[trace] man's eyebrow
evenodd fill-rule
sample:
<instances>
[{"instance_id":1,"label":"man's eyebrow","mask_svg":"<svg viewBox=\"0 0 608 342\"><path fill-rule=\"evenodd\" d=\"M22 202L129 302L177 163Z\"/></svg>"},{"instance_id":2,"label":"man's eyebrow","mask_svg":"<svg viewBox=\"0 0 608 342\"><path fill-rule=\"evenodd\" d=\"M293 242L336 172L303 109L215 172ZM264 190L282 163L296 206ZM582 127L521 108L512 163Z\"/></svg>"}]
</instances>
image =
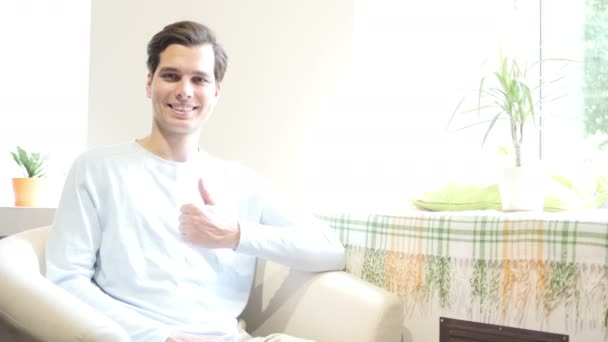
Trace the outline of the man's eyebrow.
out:
<instances>
[{"instance_id":1,"label":"man's eyebrow","mask_svg":"<svg viewBox=\"0 0 608 342\"><path fill-rule=\"evenodd\" d=\"M163 67L159 69L159 72L174 72L179 73L179 70L177 68L169 67Z\"/></svg>"},{"instance_id":2,"label":"man's eyebrow","mask_svg":"<svg viewBox=\"0 0 608 342\"><path fill-rule=\"evenodd\" d=\"M172 72L181 74L182 73L179 69L172 67L161 67L159 70L159 72ZM210 74L206 72L202 71L194 71L193 74L197 76L206 78L210 77Z\"/></svg>"}]
</instances>

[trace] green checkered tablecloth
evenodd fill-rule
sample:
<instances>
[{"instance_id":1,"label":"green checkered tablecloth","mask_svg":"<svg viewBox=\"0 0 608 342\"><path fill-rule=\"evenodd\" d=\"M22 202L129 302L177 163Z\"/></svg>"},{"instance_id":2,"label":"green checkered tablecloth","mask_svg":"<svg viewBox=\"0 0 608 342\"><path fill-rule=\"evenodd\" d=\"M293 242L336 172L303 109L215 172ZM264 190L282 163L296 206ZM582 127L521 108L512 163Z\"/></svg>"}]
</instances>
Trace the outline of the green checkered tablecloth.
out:
<instances>
[{"instance_id":1,"label":"green checkered tablecloth","mask_svg":"<svg viewBox=\"0 0 608 342\"><path fill-rule=\"evenodd\" d=\"M319 218L333 228L347 249L347 271L363 279L400 295L410 311L437 299L443 311L464 310L471 317L497 323L506 323L521 320L530 304L543 317L550 315L559 304L565 306L567 324L578 329L582 327L606 327L608 318L608 210L552 213L540 212L505 213L497 211L439 212L414 211L392 215L360 213L318 214Z\"/></svg>"}]
</instances>

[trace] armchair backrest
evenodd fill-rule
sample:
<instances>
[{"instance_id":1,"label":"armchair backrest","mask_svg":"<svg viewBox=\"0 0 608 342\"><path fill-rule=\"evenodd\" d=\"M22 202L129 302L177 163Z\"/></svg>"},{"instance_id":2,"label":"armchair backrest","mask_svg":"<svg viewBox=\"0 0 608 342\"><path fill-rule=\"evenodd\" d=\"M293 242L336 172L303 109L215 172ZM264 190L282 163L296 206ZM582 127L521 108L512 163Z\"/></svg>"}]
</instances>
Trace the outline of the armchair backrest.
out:
<instances>
[{"instance_id":1,"label":"armchair backrest","mask_svg":"<svg viewBox=\"0 0 608 342\"><path fill-rule=\"evenodd\" d=\"M18 268L20 272L37 272L44 276L46 271L45 262L45 246L50 226L45 226L25 231L21 233L9 236L0 240L0 264L2 270Z\"/></svg>"},{"instance_id":2,"label":"armchair backrest","mask_svg":"<svg viewBox=\"0 0 608 342\"><path fill-rule=\"evenodd\" d=\"M0 240L0 276L2 287L0 294L0 341L74 341L90 342L107 341L129 341L126 332L117 324L91 307L49 281L45 277L45 247L50 227L46 226L15 234Z\"/></svg>"}]
</instances>

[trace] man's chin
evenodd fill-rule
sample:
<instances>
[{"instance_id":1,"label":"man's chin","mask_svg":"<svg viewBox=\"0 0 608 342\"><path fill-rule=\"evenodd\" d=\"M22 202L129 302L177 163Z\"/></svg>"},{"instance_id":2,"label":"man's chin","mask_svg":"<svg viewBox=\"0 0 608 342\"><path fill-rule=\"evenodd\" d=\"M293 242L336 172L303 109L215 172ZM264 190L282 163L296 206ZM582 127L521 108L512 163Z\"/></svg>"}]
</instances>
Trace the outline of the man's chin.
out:
<instances>
[{"instance_id":1,"label":"man's chin","mask_svg":"<svg viewBox=\"0 0 608 342\"><path fill-rule=\"evenodd\" d=\"M195 119L196 115L196 113L192 112L172 112L171 115L173 119L183 121L190 121Z\"/></svg>"},{"instance_id":2,"label":"man's chin","mask_svg":"<svg viewBox=\"0 0 608 342\"><path fill-rule=\"evenodd\" d=\"M186 123L182 122L171 124L165 124L160 127L162 131L171 135L188 135L197 134L200 129L200 124L195 124L191 122Z\"/></svg>"}]
</instances>

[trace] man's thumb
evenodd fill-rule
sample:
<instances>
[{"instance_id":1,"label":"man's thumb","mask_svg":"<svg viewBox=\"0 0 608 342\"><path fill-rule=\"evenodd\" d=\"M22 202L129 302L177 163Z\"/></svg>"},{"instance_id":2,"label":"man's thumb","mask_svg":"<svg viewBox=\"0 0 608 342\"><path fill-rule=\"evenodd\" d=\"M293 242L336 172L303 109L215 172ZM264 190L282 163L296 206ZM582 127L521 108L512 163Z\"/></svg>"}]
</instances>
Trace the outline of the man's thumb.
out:
<instances>
[{"instance_id":1,"label":"man's thumb","mask_svg":"<svg viewBox=\"0 0 608 342\"><path fill-rule=\"evenodd\" d=\"M204 186L202 179L199 179L198 185L199 191L200 194L203 200L205 205L215 205L215 204L208 192Z\"/></svg>"}]
</instances>

